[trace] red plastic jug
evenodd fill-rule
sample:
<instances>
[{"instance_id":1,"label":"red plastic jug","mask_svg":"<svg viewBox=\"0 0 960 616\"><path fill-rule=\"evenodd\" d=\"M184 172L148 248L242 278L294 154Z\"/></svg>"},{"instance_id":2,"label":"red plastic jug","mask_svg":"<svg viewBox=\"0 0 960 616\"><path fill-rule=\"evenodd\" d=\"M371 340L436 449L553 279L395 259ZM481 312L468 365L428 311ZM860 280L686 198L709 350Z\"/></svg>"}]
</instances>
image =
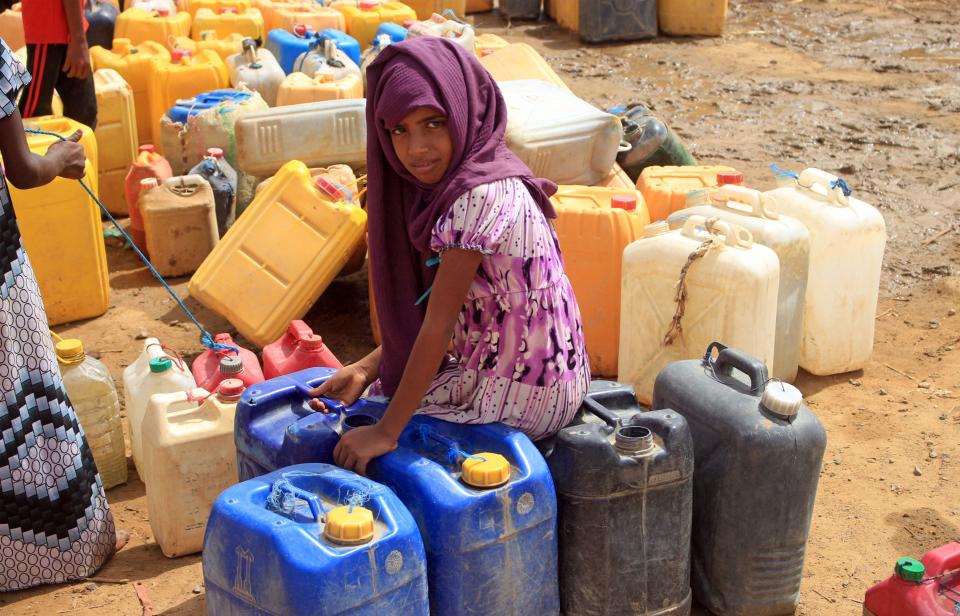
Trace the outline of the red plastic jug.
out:
<instances>
[{"instance_id":1,"label":"red plastic jug","mask_svg":"<svg viewBox=\"0 0 960 616\"><path fill-rule=\"evenodd\" d=\"M263 361L264 373L267 379L314 367L341 368L342 364L325 344L320 336L315 334L311 328L302 320L293 320L290 324L286 333L275 342L263 347Z\"/></svg>"},{"instance_id":2,"label":"red plastic jug","mask_svg":"<svg viewBox=\"0 0 960 616\"><path fill-rule=\"evenodd\" d=\"M919 561L912 558L900 558L891 577L869 589L865 595L864 616L954 616L960 612L960 543L952 542L926 553Z\"/></svg>"},{"instance_id":3,"label":"red plastic jug","mask_svg":"<svg viewBox=\"0 0 960 616\"><path fill-rule=\"evenodd\" d=\"M138 248L146 253L146 246L143 221L138 205L138 200L141 189L141 179L156 178L159 185L172 176L172 170L168 161L161 155L157 153L154 145L146 144L140 146L138 155L126 176L124 185L125 197L129 213L131 236Z\"/></svg>"},{"instance_id":4,"label":"red plastic jug","mask_svg":"<svg viewBox=\"0 0 960 616\"><path fill-rule=\"evenodd\" d=\"M217 344L235 347L239 352L231 350L206 350L194 360L191 368L195 379L199 386L208 391L215 391L220 383L227 379L239 379L247 387L265 380L259 361L255 353L236 344L229 333L222 333L215 335L214 340Z\"/></svg>"}]
</instances>

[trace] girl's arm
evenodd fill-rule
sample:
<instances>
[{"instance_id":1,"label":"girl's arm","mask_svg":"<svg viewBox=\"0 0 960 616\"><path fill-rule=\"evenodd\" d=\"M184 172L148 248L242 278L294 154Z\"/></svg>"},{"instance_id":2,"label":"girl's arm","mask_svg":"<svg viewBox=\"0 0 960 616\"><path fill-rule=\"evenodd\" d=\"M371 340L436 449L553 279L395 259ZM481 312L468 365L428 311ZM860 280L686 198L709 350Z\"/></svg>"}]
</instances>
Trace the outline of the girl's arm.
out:
<instances>
[{"instance_id":1,"label":"girl's arm","mask_svg":"<svg viewBox=\"0 0 960 616\"><path fill-rule=\"evenodd\" d=\"M364 475L368 461L392 450L400 434L414 414L435 376L448 347L457 319L482 258L481 252L451 249L443 254L430 296L424 321L413 346L400 382L383 418L374 426L356 428L345 434L334 450L334 461L342 467Z\"/></svg>"},{"instance_id":2,"label":"girl's arm","mask_svg":"<svg viewBox=\"0 0 960 616\"><path fill-rule=\"evenodd\" d=\"M316 411L326 412L326 408L323 402L316 398L322 397L331 398L339 401L346 405L351 405L357 400L366 388L378 378L382 347L378 347L363 358L338 370L326 381L309 392L314 398L309 401L309 405Z\"/></svg>"},{"instance_id":3,"label":"girl's arm","mask_svg":"<svg viewBox=\"0 0 960 616\"><path fill-rule=\"evenodd\" d=\"M27 143L21 118L18 110L14 110L10 115L0 120L0 151L3 157L6 176L14 186L20 189L29 189L47 184L59 175L73 179L80 179L84 173L85 157L82 145L77 143L83 134L78 130L65 141L59 141L50 146L45 156L40 156L30 151Z\"/></svg>"}]
</instances>

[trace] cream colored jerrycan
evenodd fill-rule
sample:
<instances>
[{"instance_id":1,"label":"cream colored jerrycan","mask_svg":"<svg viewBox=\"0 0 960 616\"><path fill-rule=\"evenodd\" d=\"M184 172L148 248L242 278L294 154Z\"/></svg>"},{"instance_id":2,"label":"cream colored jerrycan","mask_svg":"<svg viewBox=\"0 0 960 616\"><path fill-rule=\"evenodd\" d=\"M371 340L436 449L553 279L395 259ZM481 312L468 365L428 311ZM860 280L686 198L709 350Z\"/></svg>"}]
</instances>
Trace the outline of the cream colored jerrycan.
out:
<instances>
[{"instance_id":1,"label":"cream colored jerrycan","mask_svg":"<svg viewBox=\"0 0 960 616\"><path fill-rule=\"evenodd\" d=\"M228 57L226 62L230 75L231 85L236 88L245 87L259 93L269 106L275 106L277 101L277 94L279 87L285 76L277 61L269 50L257 47L256 41L248 38L242 42L242 52Z\"/></svg>"},{"instance_id":2,"label":"cream colored jerrycan","mask_svg":"<svg viewBox=\"0 0 960 616\"><path fill-rule=\"evenodd\" d=\"M886 235L884 218L874 207L850 196L846 186L833 175L818 169L810 168L803 171L796 180L786 180L788 185L766 193L783 214L796 218L808 228L810 235L810 261L800 358L800 366L815 375L831 375L859 369L865 366L872 355L878 294Z\"/></svg>"},{"instance_id":3,"label":"cream colored jerrycan","mask_svg":"<svg viewBox=\"0 0 960 616\"><path fill-rule=\"evenodd\" d=\"M646 237L629 245L624 252L622 283L619 358L619 380L633 385L641 403L650 404L656 375L670 362L698 358L711 342L718 341L758 358L769 366L774 356L779 272L778 258L771 249L754 243L751 233L738 225L691 216L680 230L670 231L666 222L655 223L646 227ZM678 285L682 282L685 291L678 307Z\"/></svg>"},{"instance_id":4,"label":"cream colored jerrycan","mask_svg":"<svg viewBox=\"0 0 960 616\"><path fill-rule=\"evenodd\" d=\"M134 362L123 370L124 404L127 417L132 456L136 467L142 478L143 463L141 430L149 399L153 394L183 391L196 387L196 382L187 365L171 350L175 357L171 357L158 339L153 337L144 340L143 351Z\"/></svg>"},{"instance_id":5,"label":"cream colored jerrycan","mask_svg":"<svg viewBox=\"0 0 960 616\"><path fill-rule=\"evenodd\" d=\"M192 174L169 178L158 186L156 178L147 178L140 183L143 187L138 203L143 219L148 252L155 267L160 274L168 277L192 274L210 253L219 241L214 193L209 183L201 175Z\"/></svg>"},{"instance_id":6,"label":"cream colored jerrycan","mask_svg":"<svg viewBox=\"0 0 960 616\"><path fill-rule=\"evenodd\" d=\"M759 191L736 185L725 185L716 189L692 191L687 202L689 207L674 213L668 219L671 228L682 227L687 218L696 214L706 218L717 217L721 220L736 224L750 231L756 243L766 246L776 253L780 262L780 270L775 348L771 376L784 381L794 382L798 370L809 263L810 234L801 222L793 218L780 215L773 200Z\"/></svg>"},{"instance_id":7,"label":"cream colored jerrycan","mask_svg":"<svg viewBox=\"0 0 960 616\"><path fill-rule=\"evenodd\" d=\"M143 426L144 463L142 477L146 487L148 511L154 538L167 558L201 552L206 522L216 497L225 489L237 482L236 449L234 443L234 421L237 403L245 387L240 379L225 379L214 393L198 388L186 391L151 396Z\"/></svg>"}]
</instances>

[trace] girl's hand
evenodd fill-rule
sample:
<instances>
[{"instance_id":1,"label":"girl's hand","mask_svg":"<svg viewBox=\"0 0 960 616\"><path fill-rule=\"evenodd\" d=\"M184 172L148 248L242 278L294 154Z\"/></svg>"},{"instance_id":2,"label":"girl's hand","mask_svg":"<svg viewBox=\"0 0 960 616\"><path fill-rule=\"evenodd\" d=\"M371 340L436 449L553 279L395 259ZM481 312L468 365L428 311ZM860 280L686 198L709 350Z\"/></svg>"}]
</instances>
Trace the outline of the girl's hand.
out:
<instances>
[{"instance_id":1,"label":"girl's hand","mask_svg":"<svg viewBox=\"0 0 960 616\"><path fill-rule=\"evenodd\" d=\"M85 174L85 167L86 157L83 147L79 142L83 132L78 130L64 141L58 141L52 144L47 150L46 157L54 160L58 165L60 169L57 175L68 179L81 179Z\"/></svg>"},{"instance_id":2,"label":"girl's hand","mask_svg":"<svg viewBox=\"0 0 960 616\"><path fill-rule=\"evenodd\" d=\"M356 364L352 364L338 370L327 380L309 392L314 398L309 401L310 407L317 411L326 412L326 407L322 401L316 398L321 397L331 398L339 401L348 406L354 403L360 396L369 384L366 371Z\"/></svg>"},{"instance_id":3,"label":"girl's hand","mask_svg":"<svg viewBox=\"0 0 960 616\"><path fill-rule=\"evenodd\" d=\"M334 450L333 454L335 463L343 468L365 476L368 462L397 448L396 440L388 434L379 424L371 426L364 426L355 428L344 434Z\"/></svg>"}]
</instances>

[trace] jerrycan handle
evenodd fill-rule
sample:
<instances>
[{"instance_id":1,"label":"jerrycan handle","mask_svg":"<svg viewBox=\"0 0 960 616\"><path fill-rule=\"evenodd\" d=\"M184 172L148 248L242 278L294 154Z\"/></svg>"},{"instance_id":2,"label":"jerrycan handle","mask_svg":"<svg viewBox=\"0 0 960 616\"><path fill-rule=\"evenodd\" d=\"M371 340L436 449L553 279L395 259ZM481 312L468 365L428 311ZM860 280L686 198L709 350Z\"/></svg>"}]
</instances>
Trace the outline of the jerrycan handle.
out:
<instances>
[{"instance_id":1,"label":"jerrycan handle","mask_svg":"<svg viewBox=\"0 0 960 616\"><path fill-rule=\"evenodd\" d=\"M257 43L255 39L251 38L245 38L242 42L242 51L247 62L254 68L259 68L259 62L257 56Z\"/></svg>"},{"instance_id":2,"label":"jerrycan handle","mask_svg":"<svg viewBox=\"0 0 960 616\"><path fill-rule=\"evenodd\" d=\"M298 342L311 336L314 334L313 330L302 320L292 320L288 326L287 333Z\"/></svg>"},{"instance_id":3,"label":"jerrycan handle","mask_svg":"<svg viewBox=\"0 0 960 616\"><path fill-rule=\"evenodd\" d=\"M813 168L808 168L801 172L797 181L798 185L819 195L829 201L841 206L846 206L850 204L843 188L846 185L841 183L838 177L822 170Z\"/></svg>"},{"instance_id":4,"label":"jerrycan handle","mask_svg":"<svg viewBox=\"0 0 960 616\"><path fill-rule=\"evenodd\" d=\"M328 413L333 414L341 414L345 412L347 407L342 402L321 396L319 400L325 404ZM294 384L297 391L307 399L315 398L310 392L314 389L301 382L291 378L286 377L288 381ZM298 415L305 415L315 412L310 408L307 413L301 413L299 409L296 411Z\"/></svg>"},{"instance_id":5,"label":"jerrycan handle","mask_svg":"<svg viewBox=\"0 0 960 616\"><path fill-rule=\"evenodd\" d=\"M288 480L282 479L273 483L270 493L267 500L269 506L280 512L285 512L292 511L292 507L287 508L284 496L288 495L296 499L305 501L308 505L316 521L320 522L326 511L317 495L308 492L291 484Z\"/></svg>"},{"instance_id":6,"label":"jerrycan handle","mask_svg":"<svg viewBox=\"0 0 960 616\"><path fill-rule=\"evenodd\" d=\"M601 419L612 428L617 428L620 423L620 419L613 413L597 401L588 396L582 401L582 406L587 410Z\"/></svg>"},{"instance_id":7,"label":"jerrycan handle","mask_svg":"<svg viewBox=\"0 0 960 616\"><path fill-rule=\"evenodd\" d=\"M743 209L734 206L733 204L741 204L751 207L750 214L754 217L775 220L779 218L778 208L770 197L758 191L746 187L733 184L728 184L718 188L710 196L714 206L720 208L740 213L744 213Z\"/></svg>"},{"instance_id":8,"label":"jerrycan handle","mask_svg":"<svg viewBox=\"0 0 960 616\"><path fill-rule=\"evenodd\" d=\"M687 218L682 230L683 234L693 239L705 239L704 234L723 237L725 245L747 249L753 247L753 236L748 230L740 226L723 221L711 219L709 220L703 216L694 215Z\"/></svg>"},{"instance_id":9,"label":"jerrycan handle","mask_svg":"<svg viewBox=\"0 0 960 616\"><path fill-rule=\"evenodd\" d=\"M705 362L712 367L715 374L733 378L732 372L734 368L749 376L751 392L756 393L760 392L769 379L766 365L759 360L738 350L730 348L718 342L714 342L708 347L705 357ZM710 360L712 354L715 349L720 351L716 359Z\"/></svg>"}]
</instances>

